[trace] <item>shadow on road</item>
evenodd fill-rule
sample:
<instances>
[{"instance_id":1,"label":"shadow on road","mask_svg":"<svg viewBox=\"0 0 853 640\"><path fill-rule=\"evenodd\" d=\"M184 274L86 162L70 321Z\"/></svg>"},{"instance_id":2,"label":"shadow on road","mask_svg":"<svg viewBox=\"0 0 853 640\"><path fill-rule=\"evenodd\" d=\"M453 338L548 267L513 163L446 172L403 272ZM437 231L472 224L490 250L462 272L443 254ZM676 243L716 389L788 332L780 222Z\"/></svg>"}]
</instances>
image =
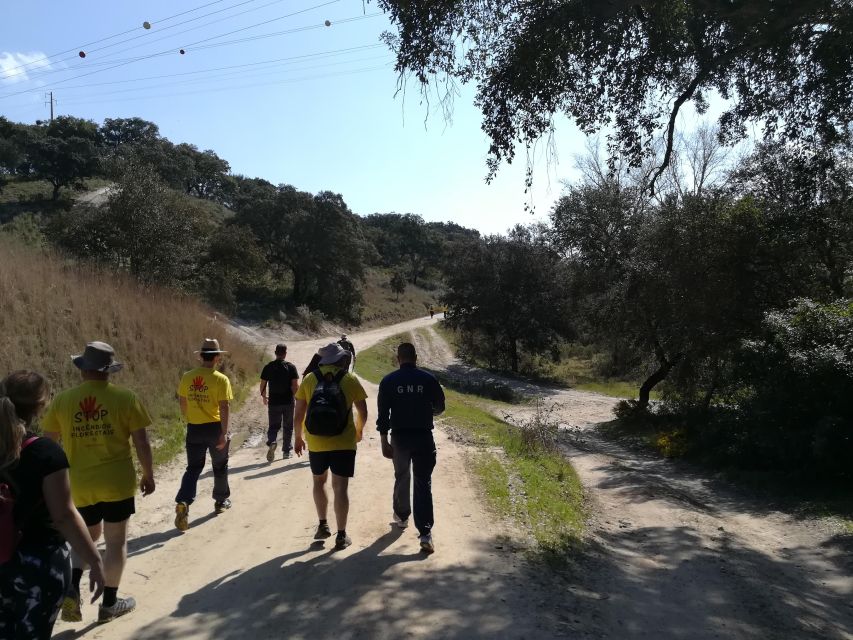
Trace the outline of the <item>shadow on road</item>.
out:
<instances>
[{"instance_id":1,"label":"shadow on road","mask_svg":"<svg viewBox=\"0 0 853 640\"><path fill-rule=\"evenodd\" d=\"M305 554L317 553L316 546L280 557L235 575L225 576L182 598L171 615L149 626L136 637L140 640L182 638L192 634L224 640L274 637L348 639L422 637L450 639L530 637L532 613L507 601L519 589L507 586L506 577L489 570L455 565L440 568L430 566L430 558L420 553L405 554L385 552L403 533L393 528L366 548L350 555L327 551L300 561ZM418 569L407 570L403 565L418 563Z\"/></svg>"}]
</instances>

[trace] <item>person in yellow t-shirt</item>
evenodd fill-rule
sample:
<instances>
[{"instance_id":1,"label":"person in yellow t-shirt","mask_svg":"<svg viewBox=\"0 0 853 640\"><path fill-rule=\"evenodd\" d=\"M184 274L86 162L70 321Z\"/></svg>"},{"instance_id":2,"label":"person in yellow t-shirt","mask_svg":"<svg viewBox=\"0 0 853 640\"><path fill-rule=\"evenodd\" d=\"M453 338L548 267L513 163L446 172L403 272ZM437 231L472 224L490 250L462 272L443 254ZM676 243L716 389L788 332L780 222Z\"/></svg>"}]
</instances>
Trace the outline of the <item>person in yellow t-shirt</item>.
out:
<instances>
[{"instance_id":1,"label":"person in yellow t-shirt","mask_svg":"<svg viewBox=\"0 0 853 640\"><path fill-rule=\"evenodd\" d=\"M366 392L357 378L346 371L349 361L349 353L337 343L330 343L319 350L319 370L305 376L296 394L294 425L295 432L294 447L296 454L301 456L307 445L310 465L314 476L313 493L319 523L314 539L318 540L330 537L331 533L327 520L328 498L326 487L328 476L331 470L337 531L335 547L339 549L347 548L352 542L346 532L349 505L348 492L348 481L354 474L356 448L367 419ZM346 411L342 431L333 435L318 435L310 424L316 406L315 391L321 383L325 385L336 385L342 394L340 411ZM357 422L353 418L353 407L358 412ZM331 396L325 397L334 399L334 391Z\"/></svg>"},{"instance_id":2,"label":"person in yellow t-shirt","mask_svg":"<svg viewBox=\"0 0 853 640\"><path fill-rule=\"evenodd\" d=\"M136 476L130 446L132 440L142 469L142 477L139 485L144 497L155 490L152 453L146 429L153 421L134 393L109 382L109 375L120 370L124 366L115 360L115 353L111 345L101 342L90 342L82 355L72 356L73 363L81 372L82 384L57 394L40 422L46 435L61 442L69 462L72 499L88 528L93 541L97 541L103 531L106 545L104 564L106 582L103 599L99 607L98 622L106 622L131 611L137 606L133 597L117 598L117 592L126 561L126 547L128 520L135 511ZM61 618L68 621L82 621L80 582L85 566L79 557L73 555L72 584L62 604Z\"/></svg>"},{"instance_id":3,"label":"person in yellow t-shirt","mask_svg":"<svg viewBox=\"0 0 853 640\"><path fill-rule=\"evenodd\" d=\"M213 493L214 511L218 514L231 507L228 469L230 437L228 433L230 413L230 401L234 398L229 378L215 369L224 353L216 339L205 339L199 352L202 365L183 374L177 391L182 414L187 422L186 448L187 456L187 466L176 499L176 510L175 527L182 531L188 530L189 506L195 501L198 479L204 467L207 451L210 455L214 479Z\"/></svg>"}]
</instances>

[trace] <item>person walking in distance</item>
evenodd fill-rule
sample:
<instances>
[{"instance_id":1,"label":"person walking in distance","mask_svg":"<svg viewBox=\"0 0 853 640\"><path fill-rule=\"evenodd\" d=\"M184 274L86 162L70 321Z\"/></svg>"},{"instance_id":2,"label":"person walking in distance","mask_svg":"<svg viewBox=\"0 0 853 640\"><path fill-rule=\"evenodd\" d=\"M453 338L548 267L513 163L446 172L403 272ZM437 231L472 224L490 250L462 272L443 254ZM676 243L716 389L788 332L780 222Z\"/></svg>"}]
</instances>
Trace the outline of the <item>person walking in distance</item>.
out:
<instances>
[{"instance_id":1,"label":"person walking in distance","mask_svg":"<svg viewBox=\"0 0 853 640\"><path fill-rule=\"evenodd\" d=\"M349 362L347 366L347 370L354 370L355 364L356 352L354 346L351 341L349 341L347 334L342 334L341 339L337 342L344 350L348 352L349 356Z\"/></svg>"},{"instance_id":2,"label":"person walking in distance","mask_svg":"<svg viewBox=\"0 0 853 640\"><path fill-rule=\"evenodd\" d=\"M225 351L221 350L218 340L207 338L198 352L201 361L199 366L183 374L177 390L182 414L187 422L186 446L187 464L176 499L175 527L183 532L189 528L189 508L196 498L198 479L204 467L207 452L210 456L214 479L213 494L215 514L219 514L231 507L230 492L228 480L230 401L234 398L229 378L215 369Z\"/></svg>"},{"instance_id":3,"label":"person walking in distance","mask_svg":"<svg viewBox=\"0 0 853 640\"><path fill-rule=\"evenodd\" d=\"M393 460L395 479L392 504L394 522L401 528L408 527L408 519L412 511L410 499L411 476L414 475L413 501L414 505L414 521L420 537L420 548L427 553L434 553L432 534L434 521L431 478L436 462L436 448L433 435L433 416L443 413L445 406L445 397L441 386L433 375L417 367L417 355L413 343L401 343L397 349L398 370L385 376L380 383L377 400L378 406L377 428L380 433L383 456Z\"/></svg>"},{"instance_id":4,"label":"person walking in distance","mask_svg":"<svg viewBox=\"0 0 853 640\"><path fill-rule=\"evenodd\" d=\"M260 394L264 403L268 408L269 427L267 441L267 462L273 462L277 445L277 437L279 430L283 430L283 459L291 458L293 429L294 403L294 395L298 388L299 375L295 366L286 360L287 348L283 343L275 346L275 359L264 366L261 373Z\"/></svg>"},{"instance_id":5,"label":"person walking in distance","mask_svg":"<svg viewBox=\"0 0 853 640\"><path fill-rule=\"evenodd\" d=\"M0 544L0 638L49 639L63 599L71 584L71 564L67 540L78 555L90 565L90 591L94 591L92 603L101 597L104 585L104 570L102 560L82 518L72 503L67 458L61 447L50 439L39 437L30 430L31 425L45 407L48 396L47 384L41 374L23 370L13 372L0 382L0 500L6 528Z\"/></svg>"},{"instance_id":6,"label":"person walking in distance","mask_svg":"<svg viewBox=\"0 0 853 640\"><path fill-rule=\"evenodd\" d=\"M319 350L319 370L305 377L296 393L295 414L295 452L301 456L307 445L310 465L313 476L313 496L319 520L314 539L321 540L332 536L327 520L328 502L326 487L330 470L337 529L335 548L344 549L352 543L346 529L349 508L348 487L349 478L354 476L357 443L361 437L367 418L366 392L357 378L346 371L348 354L338 343L330 343ZM358 414L357 420L353 420L353 407Z\"/></svg>"},{"instance_id":7,"label":"person walking in distance","mask_svg":"<svg viewBox=\"0 0 853 640\"><path fill-rule=\"evenodd\" d=\"M148 413L134 393L109 381L110 375L122 369L123 365L115 360L114 348L103 342L89 342L82 355L72 356L73 364L79 369L83 380L82 384L57 394L40 423L46 435L61 442L70 464L70 482L73 501L89 530L92 540L96 543L103 532L106 549L104 560L105 584L103 599L98 610L98 622L106 622L133 611L137 605L133 597L118 598L117 594L127 558L127 538L129 517L135 512L136 473L131 453L131 441L142 469L142 475L139 485L144 497L155 491L152 453L146 429L152 422ZM92 564L85 558L73 554L72 559L72 584L62 604L61 618L67 621L82 621L80 584L84 569Z\"/></svg>"}]
</instances>

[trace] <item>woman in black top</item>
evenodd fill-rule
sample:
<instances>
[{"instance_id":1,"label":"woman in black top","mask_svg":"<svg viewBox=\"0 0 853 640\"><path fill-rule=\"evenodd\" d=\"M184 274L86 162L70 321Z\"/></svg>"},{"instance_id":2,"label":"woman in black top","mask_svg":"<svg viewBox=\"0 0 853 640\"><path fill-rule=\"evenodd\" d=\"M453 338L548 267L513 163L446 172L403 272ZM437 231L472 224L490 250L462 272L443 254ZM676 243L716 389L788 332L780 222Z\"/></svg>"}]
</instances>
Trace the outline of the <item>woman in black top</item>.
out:
<instances>
[{"instance_id":1,"label":"woman in black top","mask_svg":"<svg viewBox=\"0 0 853 640\"><path fill-rule=\"evenodd\" d=\"M0 382L0 481L10 485L15 500L14 519L21 536L12 558L0 566L0 639L49 639L63 598L70 582L70 560L67 540L90 565L91 590L95 592L93 601L99 597L104 587L103 565L100 557L83 522L71 500L67 459L61 447L50 439L37 437L28 430L29 424L42 412L47 400L47 386L43 377L35 372L15 371Z\"/></svg>"}]
</instances>

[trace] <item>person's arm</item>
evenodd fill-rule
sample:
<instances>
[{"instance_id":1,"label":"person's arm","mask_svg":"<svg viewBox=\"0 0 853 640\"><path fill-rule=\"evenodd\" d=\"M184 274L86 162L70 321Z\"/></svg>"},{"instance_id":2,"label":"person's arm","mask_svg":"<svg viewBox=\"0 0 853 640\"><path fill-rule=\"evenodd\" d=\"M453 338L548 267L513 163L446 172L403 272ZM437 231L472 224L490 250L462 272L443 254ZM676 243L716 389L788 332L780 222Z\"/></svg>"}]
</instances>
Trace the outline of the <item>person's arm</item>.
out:
<instances>
[{"instance_id":1,"label":"person's arm","mask_svg":"<svg viewBox=\"0 0 853 640\"><path fill-rule=\"evenodd\" d=\"M365 399L354 401L353 406L356 410L356 418L355 425L357 442L361 442L364 427L367 421L368 416L368 412L366 400Z\"/></svg>"},{"instance_id":2,"label":"person's arm","mask_svg":"<svg viewBox=\"0 0 853 640\"><path fill-rule=\"evenodd\" d=\"M439 415L445 411L445 394L438 380L434 380L434 385L433 398L432 403L433 415Z\"/></svg>"},{"instance_id":3,"label":"person's arm","mask_svg":"<svg viewBox=\"0 0 853 640\"><path fill-rule=\"evenodd\" d=\"M67 469L61 469L44 477L42 484L45 503L54 526L70 544L74 551L90 568L90 591L94 594L90 602L94 603L102 595L105 582L103 562L81 517L73 504L71 499L69 475Z\"/></svg>"},{"instance_id":4,"label":"person's arm","mask_svg":"<svg viewBox=\"0 0 853 640\"><path fill-rule=\"evenodd\" d=\"M267 381L261 378L260 385L260 394L263 400L263 405L268 405L268 398L266 393L267 385Z\"/></svg>"},{"instance_id":5,"label":"person's arm","mask_svg":"<svg viewBox=\"0 0 853 640\"><path fill-rule=\"evenodd\" d=\"M153 468L153 457L149 439L147 435L147 430L143 428L130 433L142 471L142 477L140 481L140 489L144 497L151 494L155 491L155 484Z\"/></svg>"},{"instance_id":6,"label":"person's arm","mask_svg":"<svg viewBox=\"0 0 853 640\"><path fill-rule=\"evenodd\" d=\"M299 383L298 378L293 378L291 382L291 389L293 394L295 395L298 389L299 385Z\"/></svg>"},{"instance_id":7,"label":"person's arm","mask_svg":"<svg viewBox=\"0 0 853 640\"><path fill-rule=\"evenodd\" d=\"M295 401L294 422L294 451L300 457L305 448L305 443L303 439L303 425L307 409L307 403L305 400L297 398Z\"/></svg>"},{"instance_id":8,"label":"person's arm","mask_svg":"<svg viewBox=\"0 0 853 640\"><path fill-rule=\"evenodd\" d=\"M179 401L182 418L186 419L187 413L188 404L187 402L187 398L179 395Z\"/></svg>"},{"instance_id":9,"label":"person's arm","mask_svg":"<svg viewBox=\"0 0 853 640\"><path fill-rule=\"evenodd\" d=\"M220 413L221 431L219 441L216 446L217 449L221 450L225 448L227 441L227 436L229 427L230 411L230 400L220 400L218 404Z\"/></svg>"},{"instance_id":10,"label":"person's arm","mask_svg":"<svg viewBox=\"0 0 853 640\"><path fill-rule=\"evenodd\" d=\"M390 404L388 400L387 385L384 380L380 383L377 398L378 413L377 424L377 429L380 434L382 455L386 458L393 459L393 449L388 439L388 435L390 427Z\"/></svg>"}]
</instances>

